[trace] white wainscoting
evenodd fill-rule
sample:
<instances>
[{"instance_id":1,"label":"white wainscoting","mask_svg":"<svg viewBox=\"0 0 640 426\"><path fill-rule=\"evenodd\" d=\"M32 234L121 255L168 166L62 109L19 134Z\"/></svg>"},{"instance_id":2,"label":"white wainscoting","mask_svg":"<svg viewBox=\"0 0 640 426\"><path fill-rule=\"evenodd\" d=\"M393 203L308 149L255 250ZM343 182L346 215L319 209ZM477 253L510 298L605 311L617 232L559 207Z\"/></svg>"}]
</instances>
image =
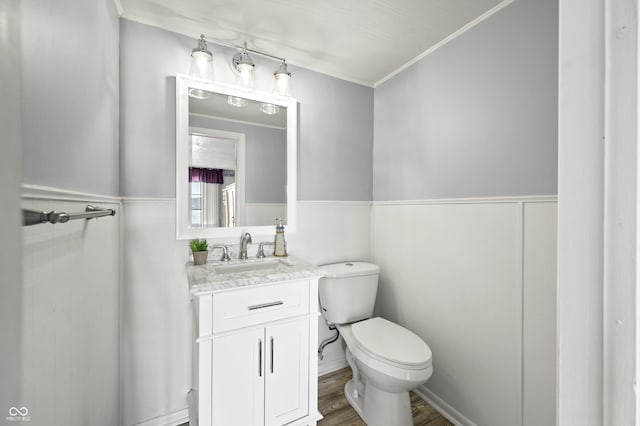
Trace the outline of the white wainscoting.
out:
<instances>
[{"instance_id":1,"label":"white wainscoting","mask_svg":"<svg viewBox=\"0 0 640 426\"><path fill-rule=\"evenodd\" d=\"M457 423L485 425L552 424L555 417L555 198L494 199L383 203L313 201L299 201L299 233L287 236L290 252L319 265L341 260L374 260L382 269L377 311L422 335L434 351L434 377L419 392ZM32 414L32 424L47 424L63 415L65 424L82 424L88 417L96 424L118 424L118 350L120 346L120 397L122 425L176 425L188 420L186 394L190 387L191 310L184 266L190 254L185 241L175 241L175 201L171 199L126 199L119 205L119 199L29 186L23 196L23 207L47 210L81 211L88 202L119 209L117 216L55 225L46 224L24 228L25 304L24 340L25 400ZM328 346L318 371L323 374L346 365L341 341ZM331 334L321 320L320 341ZM118 335L118 302L121 307L120 319L121 339ZM122 295L117 291L122 270Z\"/></svg>"},{"instance_id":2,"label":"white wainscoting","mask_svg":"<svg viewBox=\"0 0 640 426\"><path fill-rule=\"evenodd\" d=\"M523 426L552 425L556 424L556 357L557 257L557 203L525 203L524 208L524 231L523 284L524 309L523 314L523 369L524 391Z\"/></svg>"},{"instance_id":3,"label":"white wainscoting","mask_svg":"<svg viewBox=\"0 0 640 426\"><path fill-rule=\"evenodd\" d=\"M311 201L298 201L298 226L299 232L289 238L293 253L317 265L349 260L370 261L371 223L371 202ZM323 352L324 358L318 364L319 375L323 375L347 366L342 337L326 347ZM320 317L319 324L319 343L332 336L335 333L329 330L324 319Z\"/></svg>"},{"instance_id":4,"label":"white wainscoting","mask_svg":"<svg viewBox=\"0 0 640 426\"><path fill-rule=\"evenodd\" d=\"M186 421L187 400L186 395L191 386L191 359L192 317L185 266L189 258L188 242L175 240L175 199L142 199L124 198L124 229L123 233L124 261L122 320L123 324L122 357L123 381L122 400L124 425L176 425ZM289 253L317 264L345 260L369 260L371 202L300 201L298 211L298 233L286 235ZM338 342L329 346L325 352L325 360L318 365L320 373L346 366L342 344ZM319 329L320 341L330 333L321 319ZM254 256L257 244L250 246L249 254ZM255 242L270 239L254 238Z\"/></svg>"},{"instance_id":5,"label":"white wainscoting","mask_svg":"<svg viewBox=\"0 0 640 426\"><path fill-rule=\"evenodd\" d=\"M188 421L186 396L191 387L191 359L192 317L185 265L189 259L188 241L175 239L175 199L123 199L124 211L123 242L124 257L123 263L122 332L122 395L123 425L128 426L141 424L160 425L176 425ZM175 418L176 412L185 414L183 418Z\"/></svg>"},{"instance_id":6,"label":"white wainscoting","mask_svg":"<svg viewBox=\"0 0 640 426\"><path fill-rule=\"evenodd\" d=\"M119 424L119 346L120 232L121 206L118 198L100 196L40 187L24 186L22 204L24 208L48 211L82 212L88 203L103 207L116 209L116 216L87 220L75 220L67 223L35 225L23 228L24 296L23 348L24 406L28 408L31 419L30 426L60 424L79 426L88 424L110 426Z\"/></svg>"},{"instance_id":7,"label":"white wainscoting","mask_svg":"<svg viewBox=\"0 0 640 426\"><path fill-rule=\"evenodd\" d=\"M556 206L555 197L499 198L374 203L372 214L372 260L382 268L376 311L380 314L414 331L428 343L433 352L434 374L419 393L457 424L501 426L555 424L555 254Z\"/></svg>"}]
</instances>

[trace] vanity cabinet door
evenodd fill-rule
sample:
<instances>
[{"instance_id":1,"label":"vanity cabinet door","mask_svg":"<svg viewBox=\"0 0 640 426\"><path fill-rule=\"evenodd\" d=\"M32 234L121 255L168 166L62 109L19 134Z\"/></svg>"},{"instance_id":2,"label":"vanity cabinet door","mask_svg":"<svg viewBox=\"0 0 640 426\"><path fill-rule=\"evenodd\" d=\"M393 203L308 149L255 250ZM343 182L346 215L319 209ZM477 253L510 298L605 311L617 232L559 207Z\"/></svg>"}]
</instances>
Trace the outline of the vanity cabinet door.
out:
<instances>
[{"instance_id":1,"label":"vanity cabinet door","mask_svg":"<svg viewBox=\"0 0 640 426\"><path fill-rule=\"evenodd\" d=\"M309 318L304 318L280 323L265 328L265 344L267 355L265 359L266 378L265 383L265 426L279 426L308 415L309 411Z\"/></svg>"},{"instance_id":2,"label":"vanity cabinet door","mask_svg":"<svg viewBox=\"0 0 640 426\"><path fill-rule=\"evenodd\" d=\"M212 392L212 412L213 426L247 426L264 424L265 356L265 344L264 329L255 329L219 337L214 335L213 342L212 365L213 369Z\"/></svg>"}]
</instances>

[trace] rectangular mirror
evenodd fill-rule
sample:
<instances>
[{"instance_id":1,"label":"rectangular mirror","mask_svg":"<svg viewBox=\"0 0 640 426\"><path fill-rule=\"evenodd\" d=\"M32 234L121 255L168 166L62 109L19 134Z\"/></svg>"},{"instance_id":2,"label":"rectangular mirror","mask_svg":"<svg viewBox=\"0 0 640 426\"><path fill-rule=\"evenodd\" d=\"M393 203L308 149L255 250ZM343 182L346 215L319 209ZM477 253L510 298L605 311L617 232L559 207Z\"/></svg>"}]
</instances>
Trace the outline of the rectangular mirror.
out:
<instances>
[{"instance_id":1,"label":"rectangular mirror","mask_svg":"<svg viewBox=\"0 0 640 426\"><path fill-rule=\"evenodd\" d=\"M297 102L293 99L279 99L267 93L242 91L236 88L179 75L176 79L176 222L178 239L239 237L244 232L250 232L254 235L269 235L274 233L274 218L282 218L288 232L294 232L296 215Z\"/></svg>"}]
</instances>

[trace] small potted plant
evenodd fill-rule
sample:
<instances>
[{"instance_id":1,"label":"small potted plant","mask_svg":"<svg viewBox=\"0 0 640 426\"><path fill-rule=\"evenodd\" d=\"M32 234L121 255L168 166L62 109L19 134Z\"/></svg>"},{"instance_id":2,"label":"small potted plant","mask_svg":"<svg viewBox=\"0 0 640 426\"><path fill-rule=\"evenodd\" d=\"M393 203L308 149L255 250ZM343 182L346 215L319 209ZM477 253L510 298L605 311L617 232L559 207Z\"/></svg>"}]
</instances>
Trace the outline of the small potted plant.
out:
<instances>
[{"instance_id":1,"label":"small potted plant","mask_svg":"<svg viewBox=\"0 0 640 426\"><path fill-rule=\"evenodd\" d=\"M193 261L194 265L200 265L205 264L207 260L208 250L208 244L205 238L202 240L196 239L190 241L190 246L192 251L193 257Z\"/></svg>"}]
</instances>

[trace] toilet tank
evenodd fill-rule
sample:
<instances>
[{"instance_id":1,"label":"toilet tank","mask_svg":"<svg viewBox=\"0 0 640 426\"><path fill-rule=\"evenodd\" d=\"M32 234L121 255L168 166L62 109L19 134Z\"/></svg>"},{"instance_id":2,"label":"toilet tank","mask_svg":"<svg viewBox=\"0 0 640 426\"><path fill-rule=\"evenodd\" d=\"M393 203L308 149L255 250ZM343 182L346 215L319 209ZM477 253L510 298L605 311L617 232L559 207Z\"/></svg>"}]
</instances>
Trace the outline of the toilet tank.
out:
<instances>
[{"instance_id":1,"label":"toilet tank","mask_svg":"<svg viewBox=\"0 0 640 426\"><path fill-rule=\"evenodd\" d=\"M322 315L329 323L338 324L344 324L370 318L373 314L378 285L379 267L373 264L364 262L344 262L319 266L324 273L324 277L319 280L319 296Z\"/></svg>"}]
</instances>

